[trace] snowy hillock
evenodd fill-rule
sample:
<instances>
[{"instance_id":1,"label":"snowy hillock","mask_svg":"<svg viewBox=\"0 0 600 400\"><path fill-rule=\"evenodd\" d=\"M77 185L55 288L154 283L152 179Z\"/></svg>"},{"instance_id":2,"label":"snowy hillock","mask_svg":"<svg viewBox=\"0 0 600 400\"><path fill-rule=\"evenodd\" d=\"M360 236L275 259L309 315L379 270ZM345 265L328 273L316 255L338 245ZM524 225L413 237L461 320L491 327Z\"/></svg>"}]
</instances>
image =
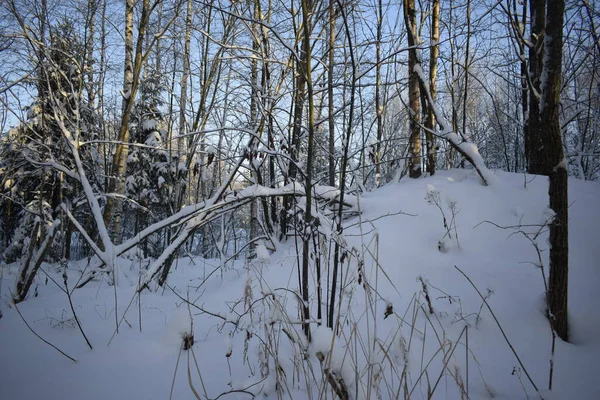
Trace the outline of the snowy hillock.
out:
<instances>
[{"instance_id":1,"label":"snowy hillock","mask_svg":"<svg viewBox=\"0 0 600 400\"><path fill-rule=\"evenodd\" d=\"M502 398L595 399L600 368L600 245L600 184L570 180L570 255L569 300L571 344L557 340L552 355L552 335L545 313L545 279L548 275L548 234L546 224L553 214L547 208L547 178L498 172L492 186L483 186L474 171L451 170L423 179L406 179L358 197L359 217L346 221L344 259L334 331L318 325L317 278L314 268L311 277L311 343L306 342L299 316L298 263L301 252L290 239L271 254L262 244L256 261L182 258L175 262L167 286L136 294L136 285L150 262L140 257L119 258L116 285L104 277L72 291L89 260L70 263L65 271L59 264L44 264L27 300L15 306L10 299L16 280L17 264L2 265L0 336L0 399L153 399L280 398L423 399ZM327 255L322 255L322 288L328 287ZM78 362L73 362L36 336L33 332ZM323 292L323 316L329 295ZM64 273L73 308L65 291ZM552 390L548 387L553 359ZM82 330L93 348L88 348Z\"/></svg>"}]
</instances>

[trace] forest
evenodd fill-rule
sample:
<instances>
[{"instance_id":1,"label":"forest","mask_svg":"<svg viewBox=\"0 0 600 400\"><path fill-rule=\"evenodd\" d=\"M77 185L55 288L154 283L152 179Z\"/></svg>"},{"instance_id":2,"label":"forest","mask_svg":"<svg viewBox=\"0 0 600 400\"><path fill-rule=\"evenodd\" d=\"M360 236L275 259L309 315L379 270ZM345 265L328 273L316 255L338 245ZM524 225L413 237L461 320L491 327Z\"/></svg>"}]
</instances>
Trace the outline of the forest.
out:
<instances>
[{"instance_id":1,"label":"forest","mask_svg":"<svg viewBox=\"0 0 600 400\"><path fill-rule=\"evenodd\" d=\"M143 344L161 324L176 332L174 358L166 369L147 372L164 381L161 391L125 395L115 383L112 394L97 391L96 398L341 398L484 398L495 397L588 398L593 380L555 373L585 363L576 351L600 356L600 342L581 338L600 332L600 318L582 315L594 302L583 298L600 276L594 268L600 193L600 5L596 0L27 0L3 0L0 9L0 337L13 338L12 349L26 330L36 337L22 347L58 350L45 358L49 366L85 357L100 366L119 359L117 350L96 350L113 341L136 348L137 366L145 363ZM486 383L484 365L494 368L506 361L519 381L513 386ZM527 304L522 329L510 341L511 300ZM215 370L229 379L201 373L196 356L207 364L213 356L225 363ZM527 352L527 325L548 341L548 346ZM217 332L227 349L212 356L209 337ZM1 360L5 382L25 380ZM468 340L490 350L481 365ZM543 358L543 365L527 370L525 360ZM476 252L486 261L485 274L477 268ZM484 329L493 330L498 342L486 342ZM485 286L497 277L502 293ZM67 339L86 342L76 352ZM90 397L86 390L69 394L73 398ZM29 397L12 387L4 393ZM600 371L596 360L586 376ZM57 392L48 398L72 398ZM571 349L585 342L587 351Z\"/></svg>"}]
</instances>

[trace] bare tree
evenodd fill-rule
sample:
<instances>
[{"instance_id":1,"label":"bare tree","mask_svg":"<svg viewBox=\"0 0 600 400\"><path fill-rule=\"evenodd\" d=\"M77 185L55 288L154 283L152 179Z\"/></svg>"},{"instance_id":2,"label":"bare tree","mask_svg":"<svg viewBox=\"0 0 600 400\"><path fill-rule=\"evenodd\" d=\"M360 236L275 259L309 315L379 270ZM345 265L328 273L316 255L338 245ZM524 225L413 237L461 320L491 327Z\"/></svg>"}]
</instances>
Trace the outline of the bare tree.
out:
<instances>
[{"instance_id":1,"label":"bare tree","mask_svg":"<svg viewBox=\"0 0 600 400\"><path fill-rule=\"evenodd\" d=\"M113 158L108 188L108 192L124 193L124 176L126 172L129 135L129 120L135 97L134 87L136 90L138 85L134 85L133 42L133 26L134 0L127 0L125 10L125 49L123 95L121 126L118 137L119 142L116 147ZM113 197L109 197L105 206L103 216L105 225L110 227L111 219L114 219L111 232L114 241L120 232L121 214L122 208L118 207L120 203ZM141 52L142 40L144 37L143 33L146 27L147 19L147 7L149 2L144 0L144 16L140 26L140 34L138 38L138 44ZM138 65L138 78L141 71L141 65ZM116 211L112 210L117 207Z\"/></svg>"}]
</instances>

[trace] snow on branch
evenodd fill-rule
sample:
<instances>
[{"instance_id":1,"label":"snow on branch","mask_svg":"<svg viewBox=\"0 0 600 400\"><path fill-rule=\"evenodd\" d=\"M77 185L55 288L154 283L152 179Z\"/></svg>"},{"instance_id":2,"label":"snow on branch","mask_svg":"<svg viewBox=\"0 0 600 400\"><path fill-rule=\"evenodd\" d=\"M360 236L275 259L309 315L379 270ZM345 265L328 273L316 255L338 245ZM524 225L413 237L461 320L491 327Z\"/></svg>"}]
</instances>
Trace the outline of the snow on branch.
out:
<instances>
[{"instance_id":1,"label":"snow on branch","mask_svg":"<svg viewBox=\"0 0 600 400\"><path fill-rule=\"evenodd\" d=\"M448 141L452 147L460 153L465 159L471 163L483 181L486 186L496 181L496 179L493 173L486 167L483 159L479 152L477 146L472 142L468 141L462 141L453 129L431 96L427 80L418 60L413 70L418 76L420 85L420 89L425 95L429 106L433 112L437 122L441 128L441 131L436 133L436 135Z\"/></svg>"},{"instance_id":2,"label":"snow on branch","mask_svg":"<svg viewBox=\"0 0 600 400\"><path fill-rule=\"evenodd\" d=\"M260 185L253 185L238 191L228 192L220 202L214 197L205 202L203 207L198 204L190 207L196 210L194 216L185 223L173 241L163 252L160 256L148 269L138 290L141 290L148 285L161 269L168 259L172 257L177 249L198 229L225 212L229 212L233 206L241 206L250 200L262 197L271 197L291 195L298 196L306 196L305 186L297 182L292 182L280 188L272 188ZM339 198L341 192L337 188L321 185L313 187L316 199L332 201ZM146 237L148 231L155 231L153 225L124 244L116 247L115 252L118 255L125 251L125 245L131 247L139 242L141 238ZM347 196L344 204L353 207L358 203L355 196ZM167 221L163 220L157 224Z\"/></svg>"},{"instance_id":3,"label":"snow on branch","mask_svg":"<svg viewBox=\"0 0 600 400\"><path fill-rule=\"evenodd\" d=\"M495 177L491 171L487 169L477 147L474 143L467 141L461 142L458 135L453 130L441 111L433 100L429 89L429 85L421 66L421 61L416 47L411 46L408 51L414 53L416 62L414 70L418 77L420 90L424 93L429 106L433 112L438 123L442 127L441 132L437 133L438 136L448 141L452 147L462 155L465 159L471 163L483 181L486 186L495 181ZM414 30L409 28L407 30L409 37L409 43L419 43L418 38L415 37Z\"/></svg>"},{"instance_id":4,"label":"snow on branch","mask_svg":"<svg viewBox=\"0 0 600 400\"><path fill-rule=\"evenodd\" d=\"M109 251L112 249L113 245L110 239L107 228L104 223L100 206L94 194L91 184L87 178L79 152L79 144L72 134L66 127L63 120L58 112L58 107L54 106L53 111L56 122L64 137L69 145L77 170L78 176L91 210L105 251ZM52 95L51 97L55 106L56 105L56 101ZM108 253L106 259L112 259Z\"/></svg>"}]
</instances>

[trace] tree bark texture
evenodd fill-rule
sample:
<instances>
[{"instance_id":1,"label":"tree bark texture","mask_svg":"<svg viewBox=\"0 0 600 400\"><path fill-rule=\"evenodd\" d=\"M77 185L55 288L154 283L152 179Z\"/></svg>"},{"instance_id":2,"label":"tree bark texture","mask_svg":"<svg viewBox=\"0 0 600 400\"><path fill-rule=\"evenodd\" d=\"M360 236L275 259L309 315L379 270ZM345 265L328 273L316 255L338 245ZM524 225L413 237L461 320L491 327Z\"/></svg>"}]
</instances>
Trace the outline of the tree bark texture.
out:
<instances>
[{"instance_id":1,"label":"tree bark texture","mask_svg":"<svg viewBox=\"0 0 600 400\"><path fill-rule=\"evenodd\" d=\"M530 39L532 47L529 50L529 75L530 79L529 96L529 117L524 126L525 140L525 150L529 173L538 174L542 173L543 130L540 118L540 100L542 68L543 68L545 26L546 22L545 14L546 0L530 0L531 24L531 35Z\"/></svg>"},{"instance_id":2,"label":"tree bark texture","mask_svg":"<svg viewBox=\"0 0 600 400\"><path fill-rule=\"evenodd\" d=\"M124 70L123 95L122 112L123 112L118 139L120 142L116 147L113 157L110 178L107 193L122 193L124 188L124 177L126 170L126 163L128 151L129 133L129 124L130 112L126 111L133 108L128 104L133 102L133 67L133 26L134 0L127 0L125 10L125 51ZM104 224L108 228L113 220L112 229L110 230L113 241L120 230L120 222L121 218L119 206L119 202L113 197L108 197L103 214Z\"/></svg>"},{"instance_id":3,"label":"tree bark texture","mask_svg":"<svg viewBox=\"0 0 600 400\"><path fill-rule=\"evenodd\" d=\"M408 103L410 115L409 131L410 133L409 144L410 148L409 163L409 175L412 179L420 177L422 173L421 164L421 145L420 130L419 83L419 79L415 69L417 62L417 51L409 51L409 58L408 62L409 72L409 96ZM413 39L417 37L416 26L416 13L414 0L404 0L404 16L406 28L412 32L408 36L408 43L411 48L417 45Z\"/></svg>"},{"instance_id":4,"label":"tree bark texture","mask_svg":"<svg viewBox=\"0 0 600 400\"><path fill-rule=\"evenodd\" d=\"M376 185L378 188L381 184L381 143L383 136L383 112L384 108L382 103L381 94L381 47L382 35L383 13L383 7L382 0L378 0L377 17L377 29L376 52L376 86L375 101L376 113L377 133L376 131L377 139L375 147L375 155L374 155L376 175Z\"/></svg>"},{"instance_id":5,"label":"tree bark texture","mask_svg":"<svg viewBox=\"0 0 600 400\"><path fill-rule=\"evenodd\" d=\"M431 44L429 66L429 79L430 93L432 101L436 102L437 86L437 65L439 54L439 29L440 7L440 0L432 0L431 21L431 29L430 40ZM427 113L425 122L426 134L426 149L427 153L426 166L426 170L430 175L434 175L436 170L436 150L435 137L432 132L435 128L435 117L432 107L427 107Z\"/></svg>"},{"instance_id":6,"label":"tree bark texture","mask_svg":"<svg viewBox=\"0 0 600 400\"><path fill-rule=\"evenodd\" d=\"M334 111L334 90L333 86L334 66L335 34L335 0L329 0L329 41L327 86L328 100L328 124L329 136L328 151L329 149L328 162L329 184L331 186L335 186L335 134Z\"/></svg>"},{"instance_id":7,"label":"tree bark texture","mask_svg":"<svg viewBox=\"0 0 600 400\"><path fill-rule=\"evenodd\" d=\"M549 292L548 296L550 320L557 335L565 341L568 341L568 258L569 254L568 241L568 165L563 152L561 125L559 119L559 107L561 87L562 65L564 0L548 0L544 45L546 54L543 63L543 71L542 78L547 80L542 84L541 109L541 118L542 147L540 152L542 169L542 173L549 176L549 196L550 208L554 211L555 216L550 226L550 259Z\"/></svg>"},{"instance_id":8,"label":"tree bark texture","mask_svg":"<svg viewBox=\"0 0 600 400\"><path fill-rule=\"evenodd\" d=\"M311 40L310 36L312 32L312 15L313 7L312 0L302 0L303 30L303 52L305 56L305 62L301 63L301 74L306 77L306 83L308 99L308 141L306 174L305 181L306 203L302 258L302 288L304 331L309 342L311 341L311 332L309 322L310 318L309 297L309 277L310 255L310 237L319 233L314 233L312 210L312 175L314 155L315 108L314 103L314 95L311 71Z\"/></svg>"}]
</instances>

